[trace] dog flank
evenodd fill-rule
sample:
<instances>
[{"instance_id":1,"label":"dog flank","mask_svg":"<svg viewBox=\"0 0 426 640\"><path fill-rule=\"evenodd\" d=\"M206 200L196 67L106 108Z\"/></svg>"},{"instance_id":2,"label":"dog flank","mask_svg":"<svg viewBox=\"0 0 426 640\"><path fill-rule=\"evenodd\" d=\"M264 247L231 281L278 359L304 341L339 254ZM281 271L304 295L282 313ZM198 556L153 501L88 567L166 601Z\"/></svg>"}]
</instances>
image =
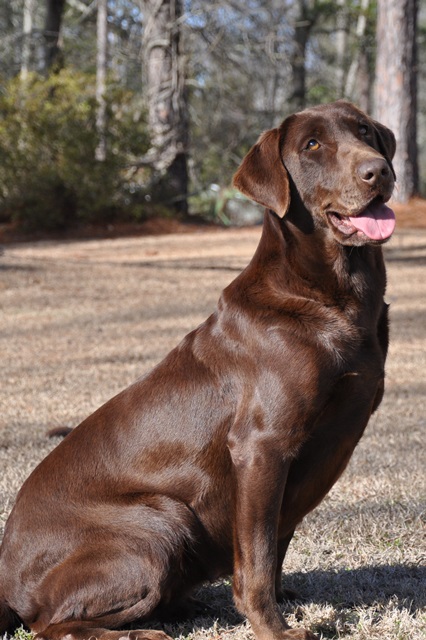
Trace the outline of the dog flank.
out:
<instances>
[{"instance_id":1,"label":"dog flank","mask_svg":"<svg viewBox=\"0 0 426 640\"><path fill-rule=\"evenodd\" d=\"M315 639L311 631L289 628L275 600L280 596L281 565L296 526L323 498L342 473L373 412L382 400L388 335L387 307L383 301L386 279L381 247L394 228L386 204L395 183L391 162L394 145L393 134L348 103L338 102L297 113L262 137L244 159L235 177L236 186L266 207L262 237L251 263L224 291L215 312L176 347L153 371L113 398L80 425L35 469L20 491L6 527L0 554L0 631L11 629L18 618L45 640L119 639L124 632L110 631L132 622L149 619L179 602L202 582L233 574L234 599L239 610L248 617L257 640ZM130 631L132 640L158 640L166 634L147 629ZM371 231L364 219L371 219L372 201L378 214ZM367 121L371 133L366 138L361 132Z\"/></svg>"}]
</instances>

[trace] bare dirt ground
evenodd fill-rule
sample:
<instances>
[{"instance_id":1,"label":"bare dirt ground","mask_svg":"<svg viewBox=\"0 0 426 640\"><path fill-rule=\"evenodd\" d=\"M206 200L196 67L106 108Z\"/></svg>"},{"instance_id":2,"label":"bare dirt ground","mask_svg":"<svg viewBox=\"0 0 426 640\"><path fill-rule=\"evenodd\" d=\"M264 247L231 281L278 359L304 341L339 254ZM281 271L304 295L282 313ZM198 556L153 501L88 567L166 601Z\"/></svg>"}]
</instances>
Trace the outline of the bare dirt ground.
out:
<instances>
[{"instance_id":1,"label":"bare dirt ground","mask_svg":"<svg viewBox=\"0 0 426 640\"><path fill-rule=\"evenodd\" d=\"M55 241L6 246L0 264L0 522L3 526L21 483L39 461L58 443L45 438L46 429L61 425L74 426L106 400L155 365L189 331L205 319L213 309L221 289L247 264L259 237L258 229L194 232L169 236L64 242ZM392 338L387 371L387 392L379 412L374 416L346 472L323 503L302 523L287 555L285 585L297 590L303 600L284 605L290 624L309 628L323 638L349 638L353 640L420 640L426 638L425 446L426 394L426 230L400 230L386 247L389 281L387 297L391 304ZM252 637L250 627L234 611L229 581L202 588L198 597L213 608L192 621L164 628L177 638L247 640Z\"/></svg>"}]
</instances>

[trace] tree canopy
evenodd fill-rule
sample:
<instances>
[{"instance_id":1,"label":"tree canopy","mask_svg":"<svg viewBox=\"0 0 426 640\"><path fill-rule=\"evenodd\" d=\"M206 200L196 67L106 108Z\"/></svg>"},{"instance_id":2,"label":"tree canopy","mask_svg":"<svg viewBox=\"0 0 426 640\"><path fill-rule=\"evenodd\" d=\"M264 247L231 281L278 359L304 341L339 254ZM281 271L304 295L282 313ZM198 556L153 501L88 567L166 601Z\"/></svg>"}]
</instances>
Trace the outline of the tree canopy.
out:
<instances>
[{"instance_id":1,"label":"tree canopy","mask_svg":"<svg viewBox=\"0 0 426 640\"><path fill-rule=\"evenodd\" d=\"M398 79L380 71L383 34L377 40L377 0L211 0L43 0L0 0L0 155L0 220L16 220L29 227L40 226L61 227L81 221L124 219L139 220L154 213L187 214L188 207L175 204L189 201L189 212L216 216L218 193L223 195L241 158L262 131L278 123L291 112L306 106L345 97L383 118L384 99L376 96L398 93ZM402 91L411 93L418 87L415 117L418 129L405 132L413 148L413 136L421 141L425 128L422 62L424 52L423 1L403 0L418 10L420 26L409 33L417 44L419 62L411 65L412 82L404 84ZM406 198L422 188L425 180L423 145L419 145L420 182L401 190ZM106 11L106 31L101 32L99 19L101 10ZM159 129L167 131L167 140L158 138ZM400 45L398 38L391 38L395 49ZM394 31L391 23L386 39Z\"/></svg>"}]
</instances>

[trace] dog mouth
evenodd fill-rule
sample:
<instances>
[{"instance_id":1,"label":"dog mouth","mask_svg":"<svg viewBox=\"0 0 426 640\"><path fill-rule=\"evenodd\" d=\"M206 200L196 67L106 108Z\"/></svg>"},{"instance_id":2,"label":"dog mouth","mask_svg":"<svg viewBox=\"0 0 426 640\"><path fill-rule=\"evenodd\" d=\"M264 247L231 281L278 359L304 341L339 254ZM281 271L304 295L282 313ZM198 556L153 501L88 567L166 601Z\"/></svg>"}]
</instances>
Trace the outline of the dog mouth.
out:
<instances>
[{"instance_id":1,"label":"dog mouth","mask_svg":"<svg viewBox=\"0 0 426 640\"><path fill-rule=\"evenodd\" d=\"M369 240L376 241L384 241L390 238L395 228L396 221L394 212L391 208L387 206L381 198L374 198L366 208L354 216L342 215L336 212L332 212L328 213L328 218L333 226L339 231L346 236L350 236L356 234L366 236Z\"/></svg>"}]
</instances>

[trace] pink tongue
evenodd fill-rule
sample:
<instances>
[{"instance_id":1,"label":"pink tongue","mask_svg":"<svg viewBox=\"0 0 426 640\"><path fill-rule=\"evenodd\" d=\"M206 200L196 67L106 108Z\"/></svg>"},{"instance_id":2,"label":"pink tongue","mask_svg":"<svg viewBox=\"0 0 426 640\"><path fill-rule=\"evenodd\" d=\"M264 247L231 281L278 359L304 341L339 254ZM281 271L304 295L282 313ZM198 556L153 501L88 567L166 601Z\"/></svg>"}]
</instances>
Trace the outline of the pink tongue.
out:
<instances>
[{"instance_id":1,"label":"pink tongue","mask_svg":"<svg viewBox=\"0 0 426 640\"><path fill-rule=\"evenodd\" d=\"M381 240L389 238L393 233L395 226L395 215L392 209L382 203L376 201L370 204L362 214L355 217L348 217L354 227L361 231L371 239L376 240Z\"/></svg>"}]
</instances>

